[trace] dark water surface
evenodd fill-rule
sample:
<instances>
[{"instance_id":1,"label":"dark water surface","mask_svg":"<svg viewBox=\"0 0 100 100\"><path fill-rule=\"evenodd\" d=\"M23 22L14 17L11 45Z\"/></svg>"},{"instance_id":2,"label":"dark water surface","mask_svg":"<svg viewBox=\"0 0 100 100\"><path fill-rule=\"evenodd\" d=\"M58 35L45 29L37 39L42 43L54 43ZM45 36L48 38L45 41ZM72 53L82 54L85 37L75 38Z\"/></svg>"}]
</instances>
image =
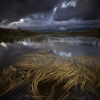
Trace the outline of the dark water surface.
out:
<instances>
[{"instance_id":1,"label":"dark water surface","mask_svg":"<svg viewBox=\"0 0 100 100\"><path fill-rule=\"evenodd\" d=\"M16 41L13 43L7 42L6 44L3 40L0 44L0 70L4 67L5 67L12 64L16 61L22 56L25 54L26 54L42 49L47 49L45 50L49 49L50 50L55 54L62 56L69 57L73 57L78 55L91 56L100 56L100 40L99 38L87 37L81 37L77 36L79 37L48 37L47 39L40 42L34 41L34 39L30 38L20 39L22 40Z\"/></svg>"}]
</instances>

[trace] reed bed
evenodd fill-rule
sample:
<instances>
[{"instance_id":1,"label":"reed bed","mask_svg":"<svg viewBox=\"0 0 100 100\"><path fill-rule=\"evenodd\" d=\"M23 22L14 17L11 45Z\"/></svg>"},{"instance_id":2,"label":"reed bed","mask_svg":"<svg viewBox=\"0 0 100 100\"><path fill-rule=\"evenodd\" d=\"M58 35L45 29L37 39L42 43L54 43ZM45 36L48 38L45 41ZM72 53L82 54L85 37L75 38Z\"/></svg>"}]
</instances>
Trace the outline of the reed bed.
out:
<instances>
[{"instance_id":1,"label":"reed bed","mask_svg":"<svg viewBox=\"0 0 100 100\"><path fill-rule=\"evenodd\" d=\"M43 42L41 41L45 40L47 41L47 37L44 35L38 35L34 37L33 36L33 40L36 42Z\"/></svg>"},{"instance_id":2,"label":"reed bed","mask_svg":"<svg viewBox=\"0 0 100 100\"><path fill-rule=\"evenodd\" d=\"M94 95L98 98L100 98L100 57L91 57L77 56L73 58L62 57L55 55L51 54L48 50L40 50L40 51L29 54L24 56L14 65L4 69L0 75L0 96L2 96L12 91L14 91L20 87L24 86L24 87L28 86L27 87L28 94L24 95L26 98L25 100L93 100L92 95Z\"/></svg>"}]
</instances>

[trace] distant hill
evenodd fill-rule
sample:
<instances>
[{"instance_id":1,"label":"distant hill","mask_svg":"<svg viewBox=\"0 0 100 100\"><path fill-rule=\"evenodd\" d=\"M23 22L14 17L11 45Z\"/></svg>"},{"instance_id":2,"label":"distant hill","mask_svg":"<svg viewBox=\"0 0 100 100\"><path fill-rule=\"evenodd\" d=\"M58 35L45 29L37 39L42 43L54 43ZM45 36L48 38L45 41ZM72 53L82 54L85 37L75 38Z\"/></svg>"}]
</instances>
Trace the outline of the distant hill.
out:
<instances>
[{"instance_id":1,"label":"distant hill","mask_svg":"<svg viewBox=\"0 0 100 100\"><path fill-rule=\"evenodd\" d=\"M49 34L61 34L59 33L69 35L75 36L73 35L77 36L75 35L89 36L99 36L100 38L100 28L93 28L95 29L91 28L88 28L74 29L61 30L57 29L59 30L55 29L51 29L39 30L36 32L32 30L23 30L19 28L20 29L12 29L0 28L0 37L7 36L28 36L37 35L42 33Z\"/></svg>"},{"instance_id":2,"label":"distant hill","mask_svg":"<svg viewBox=\"0 0 100 100\"><path fill-rule=\"evenodd\" d=\"M100 28L93 28L95 29L91 28L85 28L73 29L67 29L63 30L57 29L51 29L53 28L49 29L37 30L36 31L41 33L46 32L80 32L87 31L100 30Z\"/></svg>"},{"instance_id":3,"label":"distant hill","mask_svg":"<svg viewBox=\"0 0 100 100\"><path fill-rule=\"evenodd\" d=\"M93 28L95 29L88 30L88 32L100 32L100 28Z\"/></svg>"},{"instance_id":4,"label":"distant hill","mask_svg":"<svg viewBox=\"0 0 100 100\"><path fill-rule=\"evenodd\" d=\"M85 32L83 31L91 32L95 32L93 31L97 32L100 31L100 28L86 28L72 29L61 30L59 29L51 29L53 28L47 29L45 29L41 30L43 29L34 31L32 30L23 30L19 28L20 29L11 29L1 28L0 26L0 34L2 32L3 33L8 32L9 33L13 32L18 33L24 33L22 32L28 33L32 33L36 34L44 32Z\"/></svg>"},{"instance_id":5,"label":"distant hill","mask_svg":"<svg viewBox=\"0 0 100 100\"><path fill-rule=\"evenodd\" d=\"M32 35L36 35L40 33L34 31L28 30L21 30L20 28L18 29L11 29L1 28L0 26L0 34L5 35L27 35L25 36Z\"/></svg>"}]
</instances>

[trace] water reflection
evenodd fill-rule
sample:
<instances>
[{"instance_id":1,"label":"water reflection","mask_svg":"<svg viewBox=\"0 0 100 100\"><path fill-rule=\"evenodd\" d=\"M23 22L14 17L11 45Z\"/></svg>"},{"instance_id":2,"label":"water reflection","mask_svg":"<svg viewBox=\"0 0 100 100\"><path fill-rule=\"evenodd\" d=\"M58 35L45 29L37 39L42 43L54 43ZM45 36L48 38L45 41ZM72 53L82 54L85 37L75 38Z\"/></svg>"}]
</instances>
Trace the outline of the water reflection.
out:
<instances>
[{"instance_id":1,"label":"water reflection","mask_svg":"<svg viewBox=\"0 0 100 100\"><path fill-rule=\"evenodd\" d=\"M23 45L23 43L20 43L16 42L11 44L9 43L1 43L0 46L0 69L2 69L2 67L6 67L6 66L14 64L16 61L17 60L22 56L25 54L26 54L39 50L36 48L32 48L32 45L26 46L27 45Z\"/></svg>"},{"instance_id":2,"label":"water reflection","mask_svg":"<svg viewBox=\"0 0 100 100\"><path fill-rule=\"evenodd\" d=\"M63 37L65 38L59 37L48 37L50 36L45 37L40 36L39 38L34 38L36 39L32 38L34 37L21 39L19 40L15 39L12 44L11 41L7 42L2 41L0 44L0 66L2 66L10 64L21 56L25 54L33 52L37 50L43 49L47 49L51 50L54 54L62 56L71 57L79 55L94 56L100 56L100 39L91 37Z\"/></svg>"},{"instance_id":3,"label":"water reflection","mask_svg":"<svg viewBox=\"0 0 100 100\"><path fill-rule=\"evenodd\" d=\"M4 47L7 47L7 45L3 42L0 44Z\"/></svg>"}]
</instances>

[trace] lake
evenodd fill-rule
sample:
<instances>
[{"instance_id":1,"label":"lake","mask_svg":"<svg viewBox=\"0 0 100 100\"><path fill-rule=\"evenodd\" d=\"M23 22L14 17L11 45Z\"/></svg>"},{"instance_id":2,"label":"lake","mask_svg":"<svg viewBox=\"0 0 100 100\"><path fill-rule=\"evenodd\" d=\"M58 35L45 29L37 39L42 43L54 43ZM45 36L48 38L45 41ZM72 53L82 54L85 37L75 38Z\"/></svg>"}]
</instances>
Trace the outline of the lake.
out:
<instances>
[{"instance_id":1,"label":"lake","mask_svg":"<svg viewBox=\"0 0 100 100\"><path fill-rule=\"evenodd\" d=\"M75 96L79 96L82 100L83 97L87 99L83 99L88 100L89 97L94 99L99 100L100 98L94 94L91 93L92 90L87 90L92 88L90 86L95 84L95 79L97 82L96 92L100 90L98 90L99 78L100 74L99 73L99 69L100 69L97 65L99 64L100 58L100 38L94 37L79 36L71 37L52 37L48 35L44 36L39 35L41 36L25 38L16 40L17 39L2 41L0 44L0 72L5 67L10 66L10 73L8 73L8 74L12 80L13 80L15 76L15 80L10 82L8 78L7 77L8 81L7 83L12 84L16 84L18 76L18 80L22 81L23 85L27 80L23 77L21 76L29 74L30 70L26 68L29 66L33 66L34 71L31 73L35 73L31 75L35 78L29 78L29 82L33 84L33 82L37 82L33 89L35 93L36 85L40 90L39 92L44 95L47 91L48 93L52 90L48 90L49 88L55 84L55 88L58 88L55 93L55 99L49 99L52 100L59 100L57 99L61 94L64 99L63 92L67 93L66 92L67 87L68 85L71 89L70 90L73 94L69 94L72 96L77 95ZM20 99L16 99L16 97L20 98L21 100L25 100L27 99L23 97L22 98L23 94L28 94L28 90L24 87L25 88L22 87L13 93L2 96L0 100L8 100L8 98L19 100ZM22 69L19 68L19 71L16 72L16 68L12 67L9 65L13 65L16 63L21 61L21 57L22 59L27 54L29 54L28 58L25 59L19 64ZM88 62L87 65L82 64L78 63L79 64L74 64L73 60L69 60L67 59L71 59L75 58L75 56L79 61L83 60L83 64L85 61ZM80 88L78 81L79 81L81 80L80 84L87 89L85 92L80 91L79 86ZM77 92L73 88L73 86L76 81ZM47 83L44 82L46 77L47 77ZM65 90L60 89L64 86L65 86ZM68 100L72 100L73 99L69 96ZM41 82L42 74L44 79ZM87 58L86 60L82 58L83 56ZM88 64L93 64L93 67ZM71 86L68 84L72 82ZM92 60L97 62L91 62ZM95 70L97 66L98 70ZM73 100L77 100L77 97L76 99L74 98ZM97 64L95 68L95 63ZM48 80L49 78L52 78L48 81ZM15 81L16 81L15 83L11 83ZM21 93L21 95L19 91L23 92ZM30 84L28 83L27 87ZM36 100L34 99L29 99L32 100ZM78 59L77 57L78 55L79 57ZM33 63L33 65L31 64L29 63ZM94 75L96 75L96 79ZM46 52L42 51L45 50ZM59 84L57 84L58 81ZM58 99L61 100L63 100L62 99ZM30 54L33 53L32 55ZM71 75L70 77L68 76Z\"/></svg>"},{"instance_id":2,"label":"lake","mask_svg":"<svg viewBox=\"0 0 100 100\"><path fill-rule=\"evenodd\" d=\"M41 40L43 41L34 40L34 38L33 37L29 38L26 38L19 40L16 41L16 39L13 43L9 43L11 42L9 41L5 43L3 40L0 44L0 67L1 65L0 69L5 66L5 67L12 64L18 60L19 58L25 54L31 53L35 51L41 50L45 49L43 50L50 50L53 54L66 57L72 57L80 55L87 56L100 56L100 40L99 38L91 37L80 36L72 37L55 37L45 36L48 38Z\"/></svg>"}]
</instances>

